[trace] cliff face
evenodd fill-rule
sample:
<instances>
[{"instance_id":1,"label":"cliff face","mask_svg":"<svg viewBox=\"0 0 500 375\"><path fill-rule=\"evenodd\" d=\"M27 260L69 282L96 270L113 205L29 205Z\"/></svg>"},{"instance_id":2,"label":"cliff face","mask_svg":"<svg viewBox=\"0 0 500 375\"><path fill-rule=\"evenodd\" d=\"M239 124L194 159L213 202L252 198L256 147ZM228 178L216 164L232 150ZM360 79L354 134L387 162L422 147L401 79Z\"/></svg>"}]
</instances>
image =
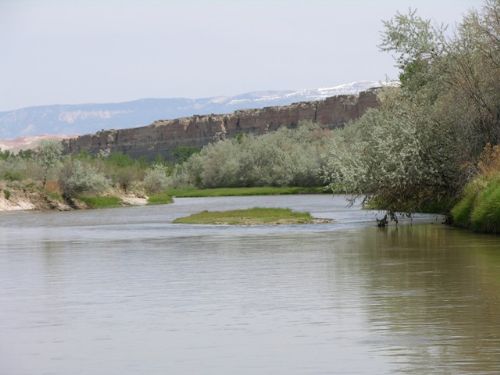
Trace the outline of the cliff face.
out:
<instances>
[{"instance_id":1,"label":"cliff face","mask_svg":"<svg viewBox=\"0 0 500 375\"><path fill-rule=\"evenodd\" d=\"M120 152L135 157L155 158L158 154L171 159L175 150L181 147L193 147L200 148L211 142L222 139L234 137L243 133L249 133L257 135L276 130L282 126L291 127L297 126L300 121L312 121L324 128L338 128L350 121L358 118L369 108L377 107L379 103L377 99L376 90L363 91L358 95L344 95L331 97L320 101L304 102L283 106L249 110L241 110L230 114L220 115L199 115L171 120L159 120L150 125L142 127L118 130L109 130L65 140L64 144L66 153L75 153L86 151L95 154L102 152Z\"/></svg>"}]
</instances>

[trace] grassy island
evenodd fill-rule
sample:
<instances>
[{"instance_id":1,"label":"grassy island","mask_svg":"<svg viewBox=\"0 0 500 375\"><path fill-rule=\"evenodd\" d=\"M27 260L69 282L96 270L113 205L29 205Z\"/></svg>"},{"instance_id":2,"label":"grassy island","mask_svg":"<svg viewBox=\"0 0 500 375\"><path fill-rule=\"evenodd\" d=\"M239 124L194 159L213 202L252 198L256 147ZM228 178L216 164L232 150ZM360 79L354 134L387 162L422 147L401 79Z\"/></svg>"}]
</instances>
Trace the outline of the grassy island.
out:
<instances>
[{"instance_id":1,"label":"grassy island","mask_svg":"<svg viewBox=\"0 0 500 375\"><path fill-rule=\"evenodd\" d=\"M305 224L315 222L314 218L308 212L298 212L283 208L252 208L226 211L205 211L188 216L176 219L173 223L194 224L207 224L234 225L285 224Z\"/></svg>"}]
</instances>

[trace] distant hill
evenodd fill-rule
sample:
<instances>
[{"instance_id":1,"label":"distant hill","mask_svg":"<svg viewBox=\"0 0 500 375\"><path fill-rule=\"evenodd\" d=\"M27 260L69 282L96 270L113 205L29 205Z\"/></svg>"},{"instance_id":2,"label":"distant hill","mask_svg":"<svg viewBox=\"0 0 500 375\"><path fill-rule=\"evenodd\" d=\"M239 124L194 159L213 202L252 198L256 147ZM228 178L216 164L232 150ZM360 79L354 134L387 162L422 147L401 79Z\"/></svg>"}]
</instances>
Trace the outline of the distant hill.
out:
<instances>
[{"instance_id":1,"label":"distant hill","mask_svg":"<svg viewBox=\"0 0 500 375\"><path fill-rule=\"evenodd\" d=\"M0 150L8 150L14 152L21 150L28 149L32 149L38 146L41 141L46 140L61 140L73 137L72 136L64 135L39 135L41 136L18 137L14 139L10 139L0 140Z\"/></svg>"},{"instance_id":2,"label":"distant hill","mask_svg":"<svg viewBox=\"0 0 500 375\"><path fill-rule=\"evenodd\" d=\"M371 81L360 81L328 88L304 90L265 91L253 92L230 97L215 97L194 99L184 98L144 99L119 103L56 105L29 107L11 111L0 112L0 139L8 139L46 135L55 135L68 134L75 135L91 133L104 129L116 129L136 127L149 124L156 120L163 119L173 119L186 116L216 113L220 114L233 112L240 109L261 108L269 106L285 105L297 102L318 100L337 95L356 94L369 88L383 86L391 83Z\"/></svg>"}]
</instances>

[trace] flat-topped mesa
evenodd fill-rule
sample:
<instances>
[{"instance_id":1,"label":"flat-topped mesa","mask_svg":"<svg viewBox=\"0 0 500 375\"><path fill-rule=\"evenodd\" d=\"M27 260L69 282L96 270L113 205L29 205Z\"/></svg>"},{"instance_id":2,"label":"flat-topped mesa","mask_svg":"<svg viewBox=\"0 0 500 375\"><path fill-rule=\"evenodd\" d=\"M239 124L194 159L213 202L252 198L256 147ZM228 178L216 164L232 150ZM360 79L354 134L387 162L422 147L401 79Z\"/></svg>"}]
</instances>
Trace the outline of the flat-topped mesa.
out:
<instances>
[{"instance_id":1,"label":"flat-topped mesa","mask_svg":"<svg viewBox=\"0 0 500 375\"><path fill-rule=\"evenodd\" d=\"M170 120L159 120L148 126L117 130L105 130L92 134L85 135L63 141L66 153L88 152L92 154L116 152L120 152L135 158L142 157L152 159L160 155L168 159L173 159L176 151L183 147L201 148L211 142L226 138L236 137L240 134L253 134L257 135L276 130L281 127L295 127L302 121L312 121L322 127L331 129L342 127L348 122L356 119L363 115L367 109L377 107L379 103L376 88L353 95L342 95L331 97L318 101L302 102L284 106L268 107L260 109L239 110L229 114L198 115Z\"/></svg>"}]
</instances>

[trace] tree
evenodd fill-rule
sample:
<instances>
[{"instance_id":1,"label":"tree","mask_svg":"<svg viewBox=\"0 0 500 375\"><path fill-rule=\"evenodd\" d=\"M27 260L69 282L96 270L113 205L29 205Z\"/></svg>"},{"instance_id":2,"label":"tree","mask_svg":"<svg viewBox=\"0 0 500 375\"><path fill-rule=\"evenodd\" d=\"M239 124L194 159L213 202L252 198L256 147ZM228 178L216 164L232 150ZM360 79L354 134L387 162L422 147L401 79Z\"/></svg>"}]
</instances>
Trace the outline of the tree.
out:
<instances>
[{"instance_id":1,"label":"tree","mask_svg":"<svg viewBox=\"0 0 500 375\"><path fill-rule=\"evenodd\" d=\"M383 22L384 26L384 31L382 34L382 41L379 47L383 51L394 53L397 66L401 71L399 79L402 85L409 88L414 91L418 89L428 81L429 77L429 66L444 53L446 44L444 36L445 27L443 25L439 26L433 26L430 20L426 20L418 16L415 10L409 9L408 14L397 13L392 19Z\"/></svg>"},{"instance_id":2,"label":"tree","mask_svg":"<svg viewBox=\"0 0 500 375\"><path fill-rule=\"evenodd\" d=\"M500 0L487 0L482 11L473 11L465 16L454 35L445 39L444 26L433 26L429 20L422 19L411 9L408 14L398 14L385 23L380 49L393 53L400 72L401 87L380 93L381 107L368 112L360 119L336 135L325 170L325 175L333 188L350 193L366 195L379 207L394 211L413 212L428 209L446 211L454 202L477 169L477 161L485 145L489 142L494 145L500 142Z\"/></svg>"},{"instance_id":3,"label":"tree","mask_svg":"<svg viewBox=\"0 0 500 375\"><path fill-rule=\"evenodd\" d=\"M36 158L41 167L43 182L43 187L45 188L47 180L48 175L51 169L55 168L60 162L61 157L62 153L62 146L61 142L52 140L42 140L36 150Z\"/></svg>"}]
</instances>

